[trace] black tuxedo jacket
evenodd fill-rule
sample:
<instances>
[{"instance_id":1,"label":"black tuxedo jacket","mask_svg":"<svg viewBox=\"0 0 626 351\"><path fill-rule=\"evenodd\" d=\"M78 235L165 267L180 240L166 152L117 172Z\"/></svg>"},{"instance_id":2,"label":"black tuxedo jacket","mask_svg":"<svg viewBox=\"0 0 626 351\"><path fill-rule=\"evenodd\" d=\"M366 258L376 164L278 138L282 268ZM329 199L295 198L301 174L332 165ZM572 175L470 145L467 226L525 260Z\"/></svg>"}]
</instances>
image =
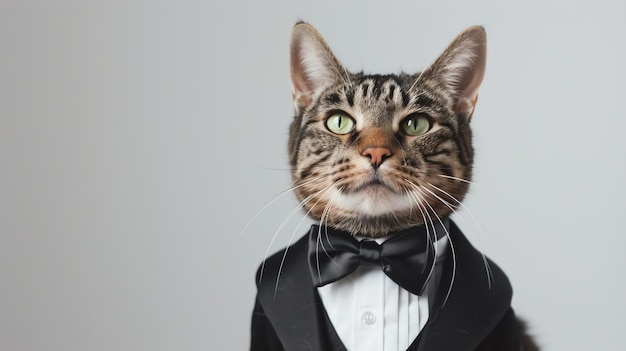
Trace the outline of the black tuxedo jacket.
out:
<instances>
[{"instance_id":1,"label":"black tuxedo jacket","mask_svg":"<svg viewBox=\"0 0 626 351\"><path fill-rule=\"evenodd\" d=\"M523 333L510 306L512 289L506 275L492 262L488 260L492 278L490 285L482 254L474 249L454 223L450 221L450 240L454 249L457 270L453 269L453 256L449 254L445 263L441 283L430 309L430 317L424 328L407 351L522 351ZM310 276L307 253L308 234L287 249L274 254L262 264L257 273L257 296L252 318L251 351L307 350L312 351L346 350L333 328ZM451 281L453 285L448 299L444 302Z\"/></svg>"}]
</instances>

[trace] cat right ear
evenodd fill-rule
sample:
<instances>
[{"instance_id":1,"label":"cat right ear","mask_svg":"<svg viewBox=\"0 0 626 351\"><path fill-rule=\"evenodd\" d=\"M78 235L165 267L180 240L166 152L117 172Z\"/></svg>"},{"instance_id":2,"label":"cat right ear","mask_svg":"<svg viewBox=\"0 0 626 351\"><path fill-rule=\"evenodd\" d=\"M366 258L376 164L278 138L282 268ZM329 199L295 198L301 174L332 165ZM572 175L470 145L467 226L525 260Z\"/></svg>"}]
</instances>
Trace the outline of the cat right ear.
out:
<instances>
[{"instance_id":1,"label":"cat right ear","mask_svg":"<svg viewBox=\"0 0 626 351\"><path fill-rule=\"evenodd\" d=\"M454 109L456 113L464 115L470 120L476 104L479 88L484 76L486 61L486 34L484 29L478 25L467 29L456 37L439 58L419 76L426 80L431 79L440 84L450 91L455 102Z\"/></svg>"},{"instance_id":2,"label":"cat right ear","mask_svg":"<svg viewBox=\"0 0 626 351\"><path fill-rule=\"evenodd\" d=\"M340 81L345 70L332 53L328 45L316 29L306 23L301 22L296 24L292 32L290 57L291 55L291 77L293 89L293 96L296 112L301 109L305 109L311 102L313 97L323 89Z\"/></svg>"}]
</instances>

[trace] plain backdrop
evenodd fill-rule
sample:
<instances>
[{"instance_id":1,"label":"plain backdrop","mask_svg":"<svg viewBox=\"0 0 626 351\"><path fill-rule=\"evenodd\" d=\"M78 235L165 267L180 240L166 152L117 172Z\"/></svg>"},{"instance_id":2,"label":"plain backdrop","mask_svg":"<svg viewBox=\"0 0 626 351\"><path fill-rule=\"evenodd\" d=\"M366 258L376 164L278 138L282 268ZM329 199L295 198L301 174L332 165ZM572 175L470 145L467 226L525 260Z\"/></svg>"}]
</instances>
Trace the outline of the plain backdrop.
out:
<instances>
[{"instance_id":1,"label":"plain backdrop","mask_svg":"<svg viewBox=\"0 0 626 351\"><path fill-rule=\"evenodd\" d=\"M125 350L247 350L250 314L255 294L254 270L264 257L304 234L308 225L291 192L286 150L287 129L293 115L288 52L290 30L298 18L310 22L323 34L341 61L351 70L384 73L421 70L438 55L458 32L471 25L484 25L488 34L488 67L473 122L476 149L475 180L463 210L454 217L470 238L506 271L515 288L514 308L527 319L544 350L623 350L623 332L626 325L624 237L626 198L625 132L626 128L626 3L622 1L246 1L58 1L0 0L0 351Z\"/></svg>"}]
</instances>

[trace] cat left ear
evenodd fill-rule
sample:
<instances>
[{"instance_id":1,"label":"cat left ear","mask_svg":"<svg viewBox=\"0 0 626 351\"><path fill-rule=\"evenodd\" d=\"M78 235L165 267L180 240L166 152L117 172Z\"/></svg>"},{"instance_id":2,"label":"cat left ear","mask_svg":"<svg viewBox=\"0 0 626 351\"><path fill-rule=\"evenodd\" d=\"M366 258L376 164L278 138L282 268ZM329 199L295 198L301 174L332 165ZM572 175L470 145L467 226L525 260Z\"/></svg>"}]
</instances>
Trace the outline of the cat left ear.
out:
<instances>
[{"instance_id":1,"label":"cat left ear","mask_svg":"<svg viewBox=\"0 0 626 351\"><path fill-rule=\"evenodd\" d=\"M291 40L291 77L293 88L293 98L296 109L305 108L311 103L313 97L321 90L341 80L341 74L346 71L332 53L328 45L316 29L306 23L301 22L296 24L293 30Z\"/></svg>"},{"instance_id":2,"label":"cat left ear","mask_svg":"<svg viewBox=\"0 0 626 351\"><path fill-rule=\"evenodd\" d=\"M484 28L479 26L475 26L467 29L456 37L449 45L443 53L421 76L425 79L434 79L437 83L441 83L452 92L455 100L454 110L458 114L466 115L470 120L477 101L479 88L484 76L486 63L486 34Z\"/></svg>"}]
</instances>

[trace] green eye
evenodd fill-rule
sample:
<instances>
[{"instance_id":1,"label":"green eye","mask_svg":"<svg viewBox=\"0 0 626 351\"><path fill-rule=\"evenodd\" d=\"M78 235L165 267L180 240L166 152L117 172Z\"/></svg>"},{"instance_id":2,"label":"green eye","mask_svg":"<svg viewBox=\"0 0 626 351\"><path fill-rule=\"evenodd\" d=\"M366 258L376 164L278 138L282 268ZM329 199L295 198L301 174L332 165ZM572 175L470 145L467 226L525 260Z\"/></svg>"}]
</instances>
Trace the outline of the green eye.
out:
<instances>
[{"instance_id":1,"label":"green eye","mask_svg":"<svg viewBox=\"0 0 626 351\"><path fill-rule=\"evenodd\" d=\"M431 126L431 122L429 118L423 115L417 114L416 115L412 115L405 119L401 122L401 126L403 130L407 135L414 136L418 136L424 134L430 130Z\"/></svg>"},{"instance_id":2,"label":"green eye","mask_svg":"<svg viewBox=\"0 0 626 351\"><path fill-rule=\"evenodd\" d=\"M344 114L335 113L329 117L326 121L326 127L333 133L341 135L350 133L354 129L355 121L350 117Z\"/></svg>"}]
</instances>

